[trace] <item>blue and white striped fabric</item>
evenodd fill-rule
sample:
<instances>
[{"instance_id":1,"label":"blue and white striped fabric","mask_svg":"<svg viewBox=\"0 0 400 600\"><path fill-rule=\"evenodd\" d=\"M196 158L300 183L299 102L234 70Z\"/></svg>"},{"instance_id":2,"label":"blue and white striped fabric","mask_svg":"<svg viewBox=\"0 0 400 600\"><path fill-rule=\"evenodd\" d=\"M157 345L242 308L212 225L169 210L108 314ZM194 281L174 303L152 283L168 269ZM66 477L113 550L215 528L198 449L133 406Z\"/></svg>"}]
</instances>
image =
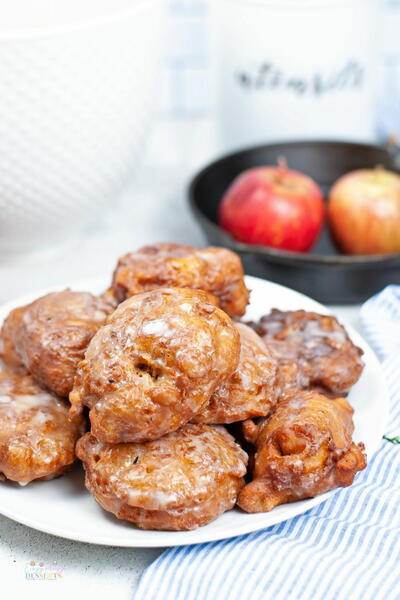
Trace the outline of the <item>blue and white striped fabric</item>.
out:
<instances>
[{"instance_id":1,"label":"blue and white striped fabric","mask_svg":"<svg viewBox=\"0 0 400 600\"><path fill-rule=\"evenodd\" d=\"M381 360L383 360L391 356L400 355L400 286L390 285L384 289L384 291L373 297L364 304L360 314L365 336Z\"/></svg>"},{"instance_id":2,"label":"blue and white striped fabric","mask_svg":"<svg viewBox=\"0 0 400 600\"><path fill-rule=\"evenodd\" d=\"M262 531L224 541L168 549L147 568L142 577L134 600L383 600L400 598L400 447L384 440L366 470L360 473L352 487L340 491L324 503L302 515ZM400 435L400 287L390 286L363 305L361 316L366 336L381 358L392 400L390 420L387 429L388 436Z\"/></svg>"}]
</instances>

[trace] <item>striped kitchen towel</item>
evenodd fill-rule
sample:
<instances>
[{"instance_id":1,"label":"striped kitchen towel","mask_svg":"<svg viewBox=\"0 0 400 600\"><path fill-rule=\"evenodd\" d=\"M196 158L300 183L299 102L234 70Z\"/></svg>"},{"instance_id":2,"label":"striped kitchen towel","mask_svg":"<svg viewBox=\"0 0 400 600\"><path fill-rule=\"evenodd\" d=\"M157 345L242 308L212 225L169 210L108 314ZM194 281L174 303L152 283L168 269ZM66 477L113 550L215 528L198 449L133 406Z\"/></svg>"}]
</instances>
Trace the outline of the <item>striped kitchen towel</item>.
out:
<instances>
[{"instance_id":1,"label":"striped kitchen towel","mask_svg":"<svg viewBox=\"0 0 400 600\"><path fill-rule=\"evenodd\" d=\"M380 447L366 470L360 473L351 487L341 490L322 504L297 517L264 530L224 541L168 549L145 570L134 598L138 600L371 600L400 599L400 446L383 439ZM400 436L400 287L390 286L365 303L361 311L361 318L366 336L381 358L392 400L390 419L387 428L387 438Z\"/></svg>"}]
</instances>

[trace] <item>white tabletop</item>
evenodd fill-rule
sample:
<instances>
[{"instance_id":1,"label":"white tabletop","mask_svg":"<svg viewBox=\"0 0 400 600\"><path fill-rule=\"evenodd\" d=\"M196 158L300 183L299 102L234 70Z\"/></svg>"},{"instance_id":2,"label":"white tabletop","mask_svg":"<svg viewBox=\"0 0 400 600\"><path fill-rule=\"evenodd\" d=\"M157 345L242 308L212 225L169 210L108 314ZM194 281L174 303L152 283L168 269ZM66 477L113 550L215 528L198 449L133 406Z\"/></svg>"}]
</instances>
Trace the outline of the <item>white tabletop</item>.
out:
<instances>
[{"instance_id":1,"label":"white tabletop","mask_svg":"<svg viewBox=\"0 0 400 600\"><path fill-rule=\"evenodd\" d=\"M111 213L77 239L72 239L69 246L8 262L0 261L0 304L19 295L52 286L57 287L79 280L111 273L117 258L122 253L155 241L172 241L194 245L204 245L204 240L186 205L185 187L192 172L212 156L212 130L208 121L200 119L188 122L161 122L152 136L145 163L123 198L113 206ZM142 571L162 551L157 549L125 549L96 546L60 539L31 529L0 516L0 582L2 598L27 598L44 600L56 597L60 600L86 596L100 600L114 598L121 600L132 598L136 583ZM62 570L62 577L56 581L25 581L25 565L30 561L49 563L55 561ZM357 307L338 307L336 313L357 327Z\"/></svg>"}]
</instances>

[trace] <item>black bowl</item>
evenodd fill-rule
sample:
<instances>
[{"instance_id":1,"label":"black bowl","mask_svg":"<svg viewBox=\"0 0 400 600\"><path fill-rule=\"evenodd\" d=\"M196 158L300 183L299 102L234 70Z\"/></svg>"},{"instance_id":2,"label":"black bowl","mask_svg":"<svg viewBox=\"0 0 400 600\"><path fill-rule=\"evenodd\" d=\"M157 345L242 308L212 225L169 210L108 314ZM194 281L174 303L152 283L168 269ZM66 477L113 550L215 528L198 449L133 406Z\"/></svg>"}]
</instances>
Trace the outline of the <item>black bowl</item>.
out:
<instances>
[{"instance_id":1,"label":"black bowl","mask_svg":"<svg viewBox=\"0 0 400 600\"><path fill-rule=\"evenodd\" d=\"M339 254L325 228L311 253L303 253L284 251L241 243L235 240L217 225L217 212L222 196L235 177L246 169L267 164L276 164L278 157L285 156L289 166L310 176L319 184L326 195L333 182L344 174L355 169L375 167L381 165L391 170L398 170L398 154L382 147L355 143L311 141L273 144L247 149L224 157L208 165L192 179L189 189L189 202L195 217L201 226L210 244L228 247L240 255L247 273L291 287L324 303L360 303L390 283L400 284L400 253L382 255L352 256Z\"/></svg>"}]
</instances>

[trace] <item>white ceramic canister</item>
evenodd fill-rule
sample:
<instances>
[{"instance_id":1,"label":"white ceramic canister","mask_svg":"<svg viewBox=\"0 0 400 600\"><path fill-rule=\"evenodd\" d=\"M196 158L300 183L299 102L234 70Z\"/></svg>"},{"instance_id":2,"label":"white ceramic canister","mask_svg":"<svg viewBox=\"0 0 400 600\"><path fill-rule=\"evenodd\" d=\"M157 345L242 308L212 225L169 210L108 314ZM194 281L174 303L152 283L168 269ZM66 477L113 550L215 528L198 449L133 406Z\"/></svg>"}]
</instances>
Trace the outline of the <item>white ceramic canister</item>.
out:
<instances>
[{"instance_id":1,"label":"white ceramic canister","mask_svg":"<svg viewBox=\"0 0 400 600\"><path fill-rule=\"evenodd\" d=\"M369 141L375 138L376 120L375 102L377 84L375 75L377 8L374 0L214 0L212 11L212 54L214 65L217 116L222 150L228 150L242 146L279 140L318 139Z\"/></svg>"}]
</instances>

